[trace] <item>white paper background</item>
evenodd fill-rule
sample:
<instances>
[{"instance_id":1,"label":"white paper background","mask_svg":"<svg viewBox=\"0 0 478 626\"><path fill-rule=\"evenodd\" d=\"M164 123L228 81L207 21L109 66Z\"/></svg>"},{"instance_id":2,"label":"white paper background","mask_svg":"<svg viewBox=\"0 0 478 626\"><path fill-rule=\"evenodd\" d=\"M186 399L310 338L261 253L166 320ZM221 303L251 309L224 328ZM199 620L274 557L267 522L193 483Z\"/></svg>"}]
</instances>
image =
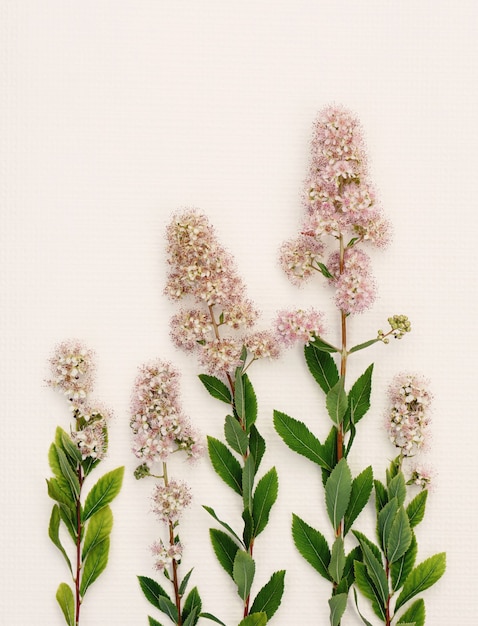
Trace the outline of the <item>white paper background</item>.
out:
<instances>
[{"instance_id":1,"label":"white paper background","mask_svg":"<svg viewBox=\"0 0 478 626\"><path fill-rule=\"evenodd\" d=\"M395 231L393 246L373 256L380 296L373 310L350 323L353 344L372 336L390 314L404 312L413 320L413 333L402 342L358 353L350 365L350 381L372 361L376 362L373 409L364 421L350 461L355 474L371 461L380 476L393 452L382 429L385 387L398 370L422 371L432 380L435 397L433 440L429 455L438 475L425 520L418 528L420 560L445 549L448 555L447 576L425 594L429 626L476 623L476 461L472 445L478 434L475 400L476 298L474 219L477 129L477 5L474 1L294 0L263 1L105 0L94 2L3 0L0 5L2 93L1 116L2 222L0 232L1 353L0 414L2 421L0 623L11 626L64 624L54 596L59 581L67 580L65 564L46 534L51 505L43 481L49 474L46 455L57 423L67 427L67 412L60 396L44 386L48 358L57 341L78 336L98 354L96 396L113 409L110 454L101 471L126 464L125 487L113 506L115 519L109 567L89 592L83 608L82 624L144 625L149 607L137 587L136 574L154 575L148 548L160 528L148 512L151 483L134 481L128 422L129 397L138 364L157 356L172 360L182 370L183 407L203 432L221 437L224 410L200 386L196 361L173 348L168 335L168 319L178 309L162 295L165 276L165 224L177 206L198 206L208 213L222 242L233 253L253 299L263 311L262 326L267 327L279 307L313 304L328 312L330 338L336 336L336 316L327 291L316 284L299 291L289 284L276 263L278 245L297 231L301 216L300 193L307 166L311 125L318 109L331 102L343 103L360 117L366 132L374 178ZM278 466L281 491L268 528L257 542L256 591L276 569L287 568L287 588L274 624L327 624L329 586L295 552L289 532L291 511L328 533L320 481L310 462L290 452L273 432L271 413L275 407L306 421L321 438L328 430L321 397L297 349L275 364L261 363L251 373L261 405L260 427L269 445L263 467ZM192 565L206 608L231 625L239 622L240 604L231 582L215 560L207 538L210 520L200 505L209 504L234 524L240 505L204 460L193 470L179 462L172 471L190 482L196 499L180 527L186 549L184 572ZM360 624L351 604L343 624ZM365 513L357 525L367 530L372 523Z\"/></svg>"}]
</instances>

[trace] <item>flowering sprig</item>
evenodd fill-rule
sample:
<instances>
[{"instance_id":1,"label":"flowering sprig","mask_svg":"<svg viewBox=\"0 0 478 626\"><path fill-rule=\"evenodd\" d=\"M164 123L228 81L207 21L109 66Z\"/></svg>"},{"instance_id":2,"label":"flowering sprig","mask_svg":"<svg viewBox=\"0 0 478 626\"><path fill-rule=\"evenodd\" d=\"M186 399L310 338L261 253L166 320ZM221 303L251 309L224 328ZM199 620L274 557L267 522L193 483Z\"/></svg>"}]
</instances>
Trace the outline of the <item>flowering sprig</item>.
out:
<instances>
[{"instance_id":1,"label":"flowering sprig","mask_svg":"<svg viewBox=\"0 0 478 626\"><path fill-rule=\"evenodd\" d=\"M47 480L48 494L57 503L53 506L49 527L49 536L64 557L73 579L73 589L66 583L60 583L56 597L68 626L77 626L80 622L80 610L87 590L105 569L108 559L113 518L109 505L121 489L124 467L120 467L102 476L84 498L84 481L106 455L108 439L107 432L108 412L90 402L93 376L93 354L76 341L61 343L50 361L52 376L48 384L64 395L70 408L73 421L68 432L57 426L54 442L50 446L48 458L54 477ZM60 540L60 528L64 524L74 544L73 554L69 554Z\"/></svg>"},{"instance_id":2,"label":"flowering sprig","mask_svg":"<svg viewBox=\"0 0 478 626\"><path fill-rule=\"evenodd\" d=\"M255 483L266 445L256 426L258 414L257 398L247 371L253 362L261 358L278 358L280 350L278 340L273 332L252 330L258 314L253 304L245 295L245 286L236 271L232 257L218 242L213 228L205 216L197 210L186 210L174 216L167 230L170 271L165 292L175 301L187 297L193 300L194 306L174 316L171 325L172 340L178 347L197 354L199 361L206 371L199 377L209 393L215 398L229 405L230 413L226 416L224 428L225 443L212 436L208 436L208 451L213 468L220 477L243 501L242 533L235 532L231 525L219 518L212 507L203 507L223 528L210 528L211 543L219 562L234 582L242 603L242 626L253 625L262 626L270 620L280 605L283 593L285 571L276 571L252 600L251 592L256 566L253 554L256 537L265 530L278 492L278 476L274 467L269 470Z\"/></svg>"},{"instance_id":3,"label":"flowering sprig","mask_svg":"<svg viewBox=\"0 0 478 626\"><path fill-rule=\"evenodd\" d=\"M194 626L201 616L222 623L216 617L202 611L202 601L196 586L185 595L192 569L181 579L179 573L183 549L178 529L183 510L191 504L191 492L187 484L169 477L167 461L173 454L184 453L190 461L198 459L204 450L200 438L182 411L179 395L179 373L170 363L159 361L141 366L135 381L132 397L130 426L133 434L133 454L144 462L135 469L136 479L152 477L161 481L154 486L152 497L152 511L162 525L166 527L166 537L154 542L151 548L155 569L163 574L172 585L173 597L154 579L144 576L138 576L140 586L146 598L155 608L164 613L178 626ZM148 617L150 624L159 624L154 618ZM161 474L151 473L159 466Z\"/></svg>"}]
</instances>

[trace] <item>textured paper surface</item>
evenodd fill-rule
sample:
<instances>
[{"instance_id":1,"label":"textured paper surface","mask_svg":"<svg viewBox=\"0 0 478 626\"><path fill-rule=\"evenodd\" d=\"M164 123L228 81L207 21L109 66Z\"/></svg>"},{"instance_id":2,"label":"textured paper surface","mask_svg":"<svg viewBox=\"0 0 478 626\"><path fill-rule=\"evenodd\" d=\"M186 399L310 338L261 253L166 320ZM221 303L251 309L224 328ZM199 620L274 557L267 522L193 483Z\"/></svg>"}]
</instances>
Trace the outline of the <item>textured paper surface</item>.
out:
<instances>
[{"instance_id":1,"label":"textured paper surface","mask_svg":"<svg viewBox=\"0 0 478 626\"><path fill-rule=\"evenodd\" d=\"M300 192L307 165L311 125L318 109L330 102L342 103L358 114L366 132L373 177L394 230L393 246L372 256L380 296L372 311L351 321L350 332L357 343L373 335L391 313L407 313L413 322L413 333L399 344L375 347L350 361L351 380L373 360L376 364L373 411L366 418L350 461L354 474L371 461L379 474L393 454L382 428L385 388L395 372L407 369L426 373L435 392L433 440L428 456L438 475L425 522L418 528L420 560L445 549L449 555L447 575L425 595L428 626L476 623L476 459L472 444L478 434L475 406L476 295L475 198L477 123L477 4L470 1L363 1L279 0L274 2L176 1L1 1L0 8L2 93L0 103L1 226L0 230L1 356L0 394L2 430L0 535L2 539L0 624L55 626L64 622L53 596L67 569L46 533L51 505L46 493L47 451L57 423L67 427L68 416L62 399L44 385L48 358L57 341L80 338L98 354L95 395L114 410L110 451L102 471L126 464L126 485L113 507L115 519L110 565L88 594L81 623L129 626L146 623L148 608L134 576L153 575L149 550L159 528L149 511L150 484L133 480L128 421L129 394L138 364L160 355L181 367L184 410L203 432L222 437L223 410L201 389L196 362L172 348L167 322L177 308L162 295L165 275L165 224L177 206L198 206L208 213L223 244L234 254L251 296L263 312L261 327L267 327L278 308L315 305L328 313L330 337L337 336L336 320L328 291L317 284L298 290L287 283L276 262L279 243L296 233L301 216ZM274 407L304 420L322 437L328 429L322 402L298 352L291 351L280 363L258 364L252 374L260 402L260 427L268 443L267 467L277 465L281 493L267 530L257 542L257 589L277 569L287 568L286 592L275 625L327 624L329 586L294 552L289 532L291 511L326 531L322 487L309 462L288 451L273 431L271 417ZM207 503L232 522L238 518L238 505L204 460L192 472L181 462L172 470L191 484L195 499L182 524L185 571L192 566L206 609L219 615L229 626L239 622L240 600L213 556L208 537L209 519L199 505ZM344 624L360 624L351 605ZM365 514L359 526L372 524Z\"/></svg>"}]
</instances>

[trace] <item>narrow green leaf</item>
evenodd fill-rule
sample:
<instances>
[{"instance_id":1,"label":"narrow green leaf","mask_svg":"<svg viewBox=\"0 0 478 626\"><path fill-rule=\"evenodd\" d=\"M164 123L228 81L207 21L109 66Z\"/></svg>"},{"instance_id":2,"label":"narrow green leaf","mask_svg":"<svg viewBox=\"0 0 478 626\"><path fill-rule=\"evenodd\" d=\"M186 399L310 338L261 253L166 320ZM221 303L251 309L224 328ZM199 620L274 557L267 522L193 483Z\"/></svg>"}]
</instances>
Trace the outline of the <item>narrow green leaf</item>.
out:
<instances>
[{"instance_id":1,"label":"narrow green leaf","mask_svg":"<svg viewBox=\"0 0 478 626\"><path fill-rule=\"evenodd\" d=\"M264 529L268 522L271 509L277 498L278 492L278 478L276 469L273 467L260 479L255 490L253 498L252 515L254 522L254 536L257 537Z\"/></svg>"},{"instance_id":2,"label":"narrow green leaf","mask_svg":"<svg viewBox=\"0 0 478 626\"><path fill-rule=\"evenodd\" d=\"M193 568L191 568L187 574L184 577L180 585L179 590L179 596L183 596L186 590L187 586L188 583L193 570Z\"/></svg>"},{"instance_id":3,"label":"narrow green leaf","mask_svg":"<svg viewBox=\"0 0 478 626\"><path fill-rule=\"evenodd\" d=\"M344 569L342 575L342 582L346 581L348 590L351 587L354 581L354 561L357 560L361 561L363 557L362 556L362 552L360 546L355 546L349 553L346 557Z\"/></svg>"},{"instance_id":4,"label":"narrow green leaf","mask_svg":"<svg viewBox=\"0 0 478 626\"><path fill-rule=\"evenodd\" d=\"M194 626L197 622L199 618L199 616L195 607L187 616L182 622L182 626Z\"/></svg>"},{"instance_id":5,"label":"narrow green leaf","mask_svg":"<svg viewBox=\"0 0 478 626\"><path fill-rule=\"evenodd\" d=\"M148 616L148 622L149 626L163 626L162 624L155 619L150 616Z\"/></svg>"},{"instance_id":6,"label":"narrow green leaf","mask_svg":"<svg viewBox=\"0 0 478 626\"><path fill-rule=\"evenodd\" d=\"M223 622L213 615L209 613L205 612L202 613L198 616L203 618L208 619L216 623L221 624L221 626L226 626Z\"/></svg>"},{"instance_id":7,"label":"narrow green leaf","mask_svg":"<svg viewBox=\"0 0 478 626\"><path fill-rule=\"evenodd\" d=\"M249 438L237 420L237 419L230 415L226 416L224 431L225 437L228 444L233 450L244 456L248 453Z\"/></svg>"},{"instance_id":8,"label":"narrow green leaf","mask_svg":"<svg viewBox=\"0 0 478 626\"><path fill-rule=\"evenodd\" d=\"M47 485L48 495L55 501L64 505L68 508L76 511L76 504L72 497L71 491L67 482L64 478L54 478L47 479Z\"/></svg>"},{"instance_id":9,"label":"narrow green leaf","mask_svg":"<svg viewBox=\"0 0 478 626\"><path fill-rule=\"evenodd\" d=\"M350 499L344 518L344 536L350 530L354 522L369 500L373 486L373 471L371 465L362 471L352 482L352 485Z\"/></svg>"},{"instance_id":10,"label":"narrow green leaf","mask_svg":"<svg viewBox=\"0 0 478 626\"><path fill-rule=\"evenodd\" d=\"M232 397L229 389L225 383L216 377L204 374L200 374L199 378L211 396L228 404L232 404Z\"/></svg>"},{"instance_id":11,"label":"narrow green leaf","mask_svg":"<svg viewBox=\"0 0 478 626\"><path fill-rule=\"evenodd\" d=\"M335 540L332 548L331 555L331 559L328 567L328 571L332 578L334 582L338 584L341 581L346 559L344 547L344 542L342 537L338 536Z\"/></svg>"},{"instance_id":12,"label":"narrow green leaf","mask_svg":"<svg viewBox=\"0 0 478 626\"><path fill-rule=\"evenodd\" d=\"M281 570L274 573L268 582L261 589L255 598L250 610L250 613L259 613L263 612L267 615L267 619L270 620L280 606L284 590L284 586L285 570Z\"/></svg>"},{"instance_id":13,"label":"narrow green leaf","mask_svg":"<svg viewBox=\"0 0 478 626\"><path fill-rule=\"evenodd\" d=\"M238 594L244 602L248 598L254 577L255 571L255 563L254 561L248 552L239 549L234 559L233 572L233 579L237 586Z\"/></svg>"},{"instance_id":14,"label":"narrow green leaf","mask_svg":"<svg viewBox=\"0 0 478 626\"><path fill-rule=\"evenodd\" d=\"M249 439L249 451L255 460L255 464L256 472L258 471L262 459L265 452L266 446L264 438L260 434L255 425L253 425L250 430Z\"/></svg>"},{"instance_id":15,"label":"narrow green leaf","mask_svg":"<svg viewBox=\"0 0 478 626\"><path fill-rule=\"evenodd\" d=\"M107 537L88 552L85 562L83 564L83 568L80 589L81 596L84 597L87 590L105 569L108 561L110 542L108 537Z\"/></svg>"},{"instance_id":16,"label":"narrow green leaf","mask_svg":"<svg viewBox=\"0 0 478 626\"><path fill-rule=\"evenodd\" d=\"M64 431L61 427L57 427L55 435L55 443L59 448L63 450L67 457L73 469L76 468L77 464L81 462L82 458L81 453L77 445L73 442L71 438L66 431Z\"/></svg>"},{"instance_id":17,"label":"narrow green leaf","mask_svg":"<svg viewBox=\"0 0 478 626\"><path fill-rule=\"evenodd\" d=\"M222 442L210 436L207 436L209 456L213 467L217 474L221 477L223 481L237 493L242 496L242 469L239 462Z\"/></svg>"},{"instance_id":18,"label":"narrow green leaf","mask_svg":"<svg viewBox=\"0 0 478 626\"><path fill-rule=\"evenodd\" d=\"M274 412L274 426L276 431L289 448L307 458L320 466L332 471L332 467L329 464L320 442L307 427L304 423L276 410Z\"/></svg>"},{"instance_id":19,"label":"narrow green leaf","mask_svg":"<svg viewBox=\"0 0 478 626\"><path fill-rule=\"evenodd\" d=\"M92 457L86 457L88 458L82 460L81 465L83 469L85 477L89 475L93 469L97 468L95 467L102 461L99 459L95 459Z\"/></svg>"},{"instance_id":20,"label":"narrow green leaf","mask_svg":"<svg viewBox=\"0 0 478 626\"><path fill-rule=\"evenodd\" d=\"M339 379L339 374L334 360L328 352L321 350L311 342L308 346L305 346L304 351L305 359L310 372L326 395L335 385Z\"/></svg>"},{"instance_id":21,"label":"narrow green leaf","mask_svg":"<svg viewBox=\"0 0 478 626\"><path fill-rule=\"evenodd\" d=\"M349 425L358 423L370 408L370 399L373 367L372 363L360 377L359 377L350 390L348 396L348 406L344 421L345 430L348 430Z\"/></svg>"},{"instance_id":22,"label":"narrow green leaf","mask_svg":"<svg viewBox=\"0 0 478 626\"><path fill-rule=\"evenodd\" d=\"M387 490L384 484L378 480L374 480L375 494L375 504L377 513L379 513L388 502L389 498Z\"/></svg>"},{"instance_id":23,"label":"narrow green leaf","mask_svg":"<svg viewBox=\"0 0 478 626\"><path fill-rule=\"evenodd\" d=\"M337 464L331 473L328 479L325 487L326 505L329 518L334 528L337 529L347 509L350 499L352 484L352 477L346 459L342 458Z\"/></svg>"},{"instance_id":24,"label":"narrow green leaf","mask_svg":"<svg viewBox=\"0 0 478 626\"><path fill-rule=\"evenodd\" d=\"M408 609L399 619L397 626L404 626L409 623L411 624L415 624L415 626L425 626L425 621L426 613L424 600L420 598L414 602L412 604Z\"/></svg>"},{"instance_id":25,"label":"narrow green leaf","mask_svg":"<svg viewBox=\"0 0 478 626\"><path fill-rule=\"evenodd\" d=\"M367 544L370 549L379 561L383 557L380 548L374 543L370 540L362 533L358 531L353 530L352 532L361 545L364 543Z\"/></svg>"},{"instance_id":26,"label":"narrow green leaf","mask_svg":"<svg viewBox=\"0 0 478 626\"><path fill-rule=\"evenodd\" d=\"M169 598L167 592L154 580L148 577L142 576L137 576L139 583L144 595L149 602L156 608L161 610L160 607L159 598Z\"/></svg>"},{"instance_id":27,"label":"narrow green leaf","mask_svg":"<svg viewBox=\"0 0 478 626\"><path fill-rule=\"evenodd\" d=\"M55 504L53 507L50 519L49 528L49 536L52 541L62 554L66 561L71 573L73 573L71 563L69 558L60 540L59 535L60 520L61 520L60 514L60 510L59 506Z\"/></svg>"},{"instance_id":28,"label":"narrow green leaf","mask_svg":"<svg viewBox=\"0 0 478 626\"><path fill-rule=\"evenodd\" d=\"M417 542L414 534L412 530L412 536L409 548L403 556L392 564L390 570L391 572L392 588L395 592L402 587L405 581L413 569L415 562L418 549L417 546Z\"/></svg>"},{"instance_id":29,"label":"narrow green leaf","mask_svg":"<svg viewBox=\"0 0 478 626\"><path fill-rule=\"evenodd\" d=\"M58 447L55 443L52 443L49 449L48 456L49 464L51 469L53 473L57 478L63 478L63 473L61 469L58 457L57 451Z\"/></svg>"},{"instance_id":30,"label":"narrow green leaf","mask_svg":"<svg viewBox=\"0 0 478 626\"><path fill-rule=\"evenodd\" d=\"M385 607L389 593L387 576L384 569L382 562L374 555L372 551L366 543L362 543L361 546L363 555L364 563L366 566L368 574L379 594L381 602L381 606Z\"/></svg>"},{"instance_id":31,"label":"narrow green leaf","mask_svg":"<svg viewBox=\"0 0 478 626\"><path fill-rule=\"evenodd\" d=\"M242 512L242 518L244 522L243 537L243 543L248 551L254 539L255 535L254 519L253 519L251 511L247 508Z\"/></svg>"},{"instance_id":32,"label":"narrow green leaf","mask_svg":"<svg viewBox=\"0 0 478 626\"><path fill-rule=\"evenodd\" d=\"M244 427L247 434L249 433L252 426L257 418L257 400L255 392L247 374L243 374L241 368L236 369L234 401L235 408L241 422Z\"/></svg>"},{"instance_id":33,"label":"narrow green leaf","mask_svg":"<svg viewBox=\"0 0 478 626\"><path fill-rule=\"evenodd\" d=\"M194 625L198 621L199 617L202 607L202 603L197 587L194 587L189 593L185 601L182 613L182 618L183 624L186 624L188 618L194 613L194 617L190 620L190 624Z\"/></svg>"},{"instance_id":34,"label":"narrow green leaf","mask_svg":"<svg viewBox=\"0 0 478 626\"><path fill-rule=\"evenodd\" d=\"M388 485L388 492L390 500L395 497L397 498L398 506L401 507L404 503L406 496L406 485L404 476L401 471L391 479Z\"/></svg>"},{"instance_id":35,"label":"narrow green leaf","mask_svg":"<svg viewBox=\"0 0 478 626\"><path fill-rule=\"evenodd\" d=\"M326 540L320 532L310 526L298 516L293 513L292 534L295 546L304 559L320 574L327 580L332 581L331 577L328 570L331 558L330 550Z\"/></svg>"},{"instance_id":36,"label":"narrow green leaf","mask_svg":"<svg viewBox=\"0 0 478 626\"><path fill-rule=\"evenodd\" d=\"M347 593L341 593L331 597L328 602L330 609L330 622L331 626L338 626L344 613L346 609L347 603Z\"/></svg>"},{"instance_id":37,"label":"narrow green leaf","mask_svg":"<svg viewBox=\"0 0 478 626\"><path fill-rule=\"evenodd\" d=\"M105 506L92 516L88 524L82 552L82 559L85 559L89 551L110 535L113 525L113 516L109 506Z\"/></svg>"},{"instance_id":38,"label":"narrow green leaf","mask_svg":"<svg viewBox=\"0 0 478 626\"><path fill-rule=\"evenodd\" d=\"M365 564L358 561L354 562L355 583L363 595L371 601L373 610L379 619L385 622L386 618L386 614L380 594L368 573ZM365 619L361 616L363 621Z\"/></svg>"},{"instance_id":39,"label":"narrow green leaf","mask_svg":"<svg viewBox=\"0 0 478 626\"><path fill-rule=\"evenodd\" d=\"M74 543L76 544L77 536L77 529L76 510L72 509L61 503L59 505L59 511L61 519L65 525Z\"/></svg>"},{"instance_id":40,"label":"narrow green leaf","mask_svg":"<svg viewBox=\"0 0 478 626\"><path fill-rule=\"evenodd\" d=\"M396 498L393 498L387 503L379 513L377 517L377 535L381 546L385 553L387 545L390 531L394 520L398 510L398 503Z\"/></svg>"},{"instance_id":41,"label":"narrow green leaf","mask_svg":"<svg viewBox=\"0 0 478 626\"><path fill-rule=\"evenodd\" d=\"M382 340L380 340L376 338L356 345L349 350L348 353L350 354L366 348L376 343Z\"/></svg>"},{"instance_id":42,"label":"narrow green leaf","mask_svg":"<svg viewBox=\"0 0 478 626\"><path fill-rule=\"evenodd\" d=\"M373 626L362 614L359 609L357 593L354 587L353 590L356 608L359 615L365 625L366 626Z\"/></svg>"},{"instance_id":43,"label":"narrow green leaf","mask_svg":"<svg viewBox=\"0 0 478 626\"><path fill-rule=\"evenodd\" d=\"M244 509L249 509L249 511L252 511L253 504L252 503L252 496L253 486L255 475L255 465L254 460L252 456L248 456L245 461L242 473L242 485L243 499Z\"/></svg>"},{"instance_id":44,"label":"narrow green leaf","mask_svg":"<svg viewBox=\"0 0 478 626\"><path fill-rule=\"evenodd\" d=\"M324 264L320 262L316 261L317 265L319 268L323 276L328 279L333 279L334 277L330 272L325 264Z\"/></svg>"},{"instance_id":45,"label":"narrow green leaf","mask_svg":"<svg viewBox=\"0 0 478 626\"><path fill-rule=\"evenodd\" d=\"M70 626L75 626L75 605L73 593L69 585L65 583L61 583L57 589L56 598L65 618L66 623Z\"/></svg>"},{"instance_id":46,"label":"narrow green leaf","mask_svg":"<svg viewBox=\"0 0 478 626\"><path fill-rule=\"evenodd\" d=\"M89 492L86 498L83 515L83 523L87 520L102 508L110 504L113 499L117 496L121 488L124 472L124 465L111 471L102 476Z\"/></svg>"},{"instance_id":47,"label":"narrow green leaf","mask_svg":"<svg viewBox=\"0 0 478 626\"><path fill-rule=\"evenodd\" d=\"M409 519L410 525L413 529L417 525L422 521L424 517L428 491L424 490L417 494L417 496L412 499L406 508L406 511Z\"/></svg>"},{"instance_id":48,"label":"narrow green leaf","mask_svg":"<svg viewBox=\"0 0 478 626\"><path fill-rule=\"evenodd\" d=\"M238 626L266 626L268 619L266 613L254 613L245 618L240 622Z\"/></svg>"},{"instance_id":49,"label":"narrow green leaf","mask_svg":"<svg viewBox=\"0 0 478 626\"><path fill-rule=\"evenodd\" d=\"M240 538L228 524L217 517L217 515L214 510L210 507L203 505L203 508L220 524L234 537L236 538L240 545L241 543L242 545L242 541Z\"/></svg>"},{"instance_id":50,"label":"narrow green leaf","mask_svg":"<svg viewBox=\"0 0 478 626\"><path fill-rule=\"evenodd\" d=\"M400 507L393 522L389 535L386 547L386 552L389 563L393 563L399 559L405 554L409 547L412 539L412 533L407 515L404 508Z\"/></svg>"},{"instance_id":51,"label":"narrow green leaf","mask_svg":"<svg viewBox=\"0 0 478 626\"><path fill-rule=\"evenodd\" d=\"M410 574L405 581L403 588L397 600L395 610L397 610L417 594L422 592L430 587L438 581L444 573L446 568L446 555L444 552L435 555L427 559L417 566Z\"/></svg>"},{"instance_id":52,"label":"narrow green leaf","mask_svg":"<svg viewBox=\"0 0 478 626\"><path fill-rule=\"evenodd\" d=\"M176 624L178 623L178 611L176 605L167 597L163 597L158 597L159 609L164 613Z\"/></svg>"},{"instance_id":53,"label":"narrow green leaf","mask_svg":"<svg viewBox=\"0 0 478 626\"><path fill-rule=\"evenodd\" d=\"M327 394L326 399L326 407L329 415L332 421L337 427L342 423L348 407L348 400L347 395L344 389L344 384L343 379L340 379Z\"/></svg>"},{"instance_id":54,"label":"narrow green leaf","mask_svg":"<svg viewBox=\"0 0 478 626\"><path fill-rule=\"evenodd\" d=\"M240 548L229 535L218 529L210 529L209 532L212 545L217 558L219 562L228 574L233 578L233 566L236 555Z\"/></svg>"}]
</instances>

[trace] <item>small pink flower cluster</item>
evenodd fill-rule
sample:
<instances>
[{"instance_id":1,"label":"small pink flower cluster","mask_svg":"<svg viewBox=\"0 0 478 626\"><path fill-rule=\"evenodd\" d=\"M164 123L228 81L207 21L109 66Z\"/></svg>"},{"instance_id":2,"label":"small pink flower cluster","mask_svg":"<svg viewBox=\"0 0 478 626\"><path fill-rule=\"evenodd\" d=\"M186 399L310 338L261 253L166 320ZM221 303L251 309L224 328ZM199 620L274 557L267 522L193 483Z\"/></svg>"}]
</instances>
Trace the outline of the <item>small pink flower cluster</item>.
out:
<instances>
[{"instance_id":1,"label":"small pink flower cluster","mask_svg":"<svg viewBox=\"0 0 478 626\"><path fill-rule=\"evenodd\" d=\"M241 356L243 345L249 346L254 359L267 356L275 359L279 354L279 345L271 333L256 333L250 337L237 335L237 331L252 328L259 314L251 301L245 297L245 287L236 270L232 257L219 243L213 228L206 216L196 210L186 210L175 215L167 229L169 273L165 293L175 301L189 295L195 302L197 307L181 311L171 319L171 336L175 346L188 351L196 351L201 365L212 375L223 376L233 373L236 368L242 364ZM229 331L224 337L223 328Z\"/></svg>"},{"instance_id":2,"label":"small pink flower cluster","mask_svg":"<svg viewBox=\"0 0 478 626\"><path fill-rule=\"evenodd\" d=\"M323 313L311 309L308 311L301 310L293 311L284 310L279 312L276 322L277 331L281 341L286 346L290 346L296 343L303 343L308 345L314 338L324 334L323 317Z\"/></svg>"},{"instance_id":3,"label":"small pink flower cluster","mask_svg":"<svg viewBox=\"0 0 478 626\"><path fill-rule=\"evenodd\" d=\"M153 544L151 548L152 553L155 558L155 570L162 571L166 570L173 561L181 561L183 550L181 543L179 541L167 547L164 544L162 540Z\"/></svg>"},{"instance_id":4,"label":"small pink flower cluster","mask_svg":"<svg viewBox=\"0 0 478 626\"><path fill-rule=\"evenodd\" d=\"M429 489L432 482L434 472L428 468L421 465L416 465L412 471L410 480L408 484L413 484L418 486L422 489Z\"/></svg>"},{"instance_id":5,"label":"small pink flower cluster","mask_svg":"<svg viewBox=\"0 0 478 626\"><path fill-rule=\"evenodd\" d=\"M155 486L152 497L152 511L158 516L159 520L166 524L178 522L184 508L190 505L191 501L191 493L189 488L186 483L174 480L170 480L167 484Z\"/></svg>"},{"instance_id":6,"label":"small pink flower cluster","mask_svg":"<svg viewBox=\"0 0 478 626\"><path fill-rule=\"evenodd\" d=\"M347 314L356 313L360 313L369 308L373 303L375 299L375 286L373 277L370 270L370 259L363 251L357 248L347 248L344 253L344 261L342 271L340 271L340 261L338 252L333 253L329 258L327 267L333 277L329 282L336 287L335 298L336 306L342 311Z\"/></svg>"},{"instance_id":7,"label":"small pink flower cluster","mask_svg":"<svg viewBox=\"0 0 478 626\"><path fill-rule=\"evenodd\" d=\"M389 396L391 405L387 418L387 427L391 441L401 452L402 456L411 457L418 453L423 447L426 441L427 428L430 422L429 412L432 396L428 389L428 383L421 377L408 373L402 373L395 377L389 389Z\"/></svg>"},{"instance_id":8,"label":"small pink flower cluster","mask_svg":"<svg viewBox=\"0 0 478 626\"><path fill-rule=\"evenodd\" d=\"M202 454L203 446L200 442L198 434L193 430L188 420L182 413L179 401L179 373L168 363L157 361L156 363L141 366L136 379L132 398L130 426L133 432L133 451L136 456L141 459L150 467L155 463L166 460L170 454L178 450L184 450L191 459L197 458Z\"/></svg>"},{"instance_id":9,"label":"small pink flower cluster","mask_svg":"<svg viewBox=\"0 0 478 626\"><path fill-rule=\"evenodd\" d=\"M72 432L71 437L74 442L78 445L83 459L89 457L100 460L104 458L106 454L107 444L107 435L106 422L104 418L101 417L89 423L81 430Z\"/></svg>"}]
</instances>

